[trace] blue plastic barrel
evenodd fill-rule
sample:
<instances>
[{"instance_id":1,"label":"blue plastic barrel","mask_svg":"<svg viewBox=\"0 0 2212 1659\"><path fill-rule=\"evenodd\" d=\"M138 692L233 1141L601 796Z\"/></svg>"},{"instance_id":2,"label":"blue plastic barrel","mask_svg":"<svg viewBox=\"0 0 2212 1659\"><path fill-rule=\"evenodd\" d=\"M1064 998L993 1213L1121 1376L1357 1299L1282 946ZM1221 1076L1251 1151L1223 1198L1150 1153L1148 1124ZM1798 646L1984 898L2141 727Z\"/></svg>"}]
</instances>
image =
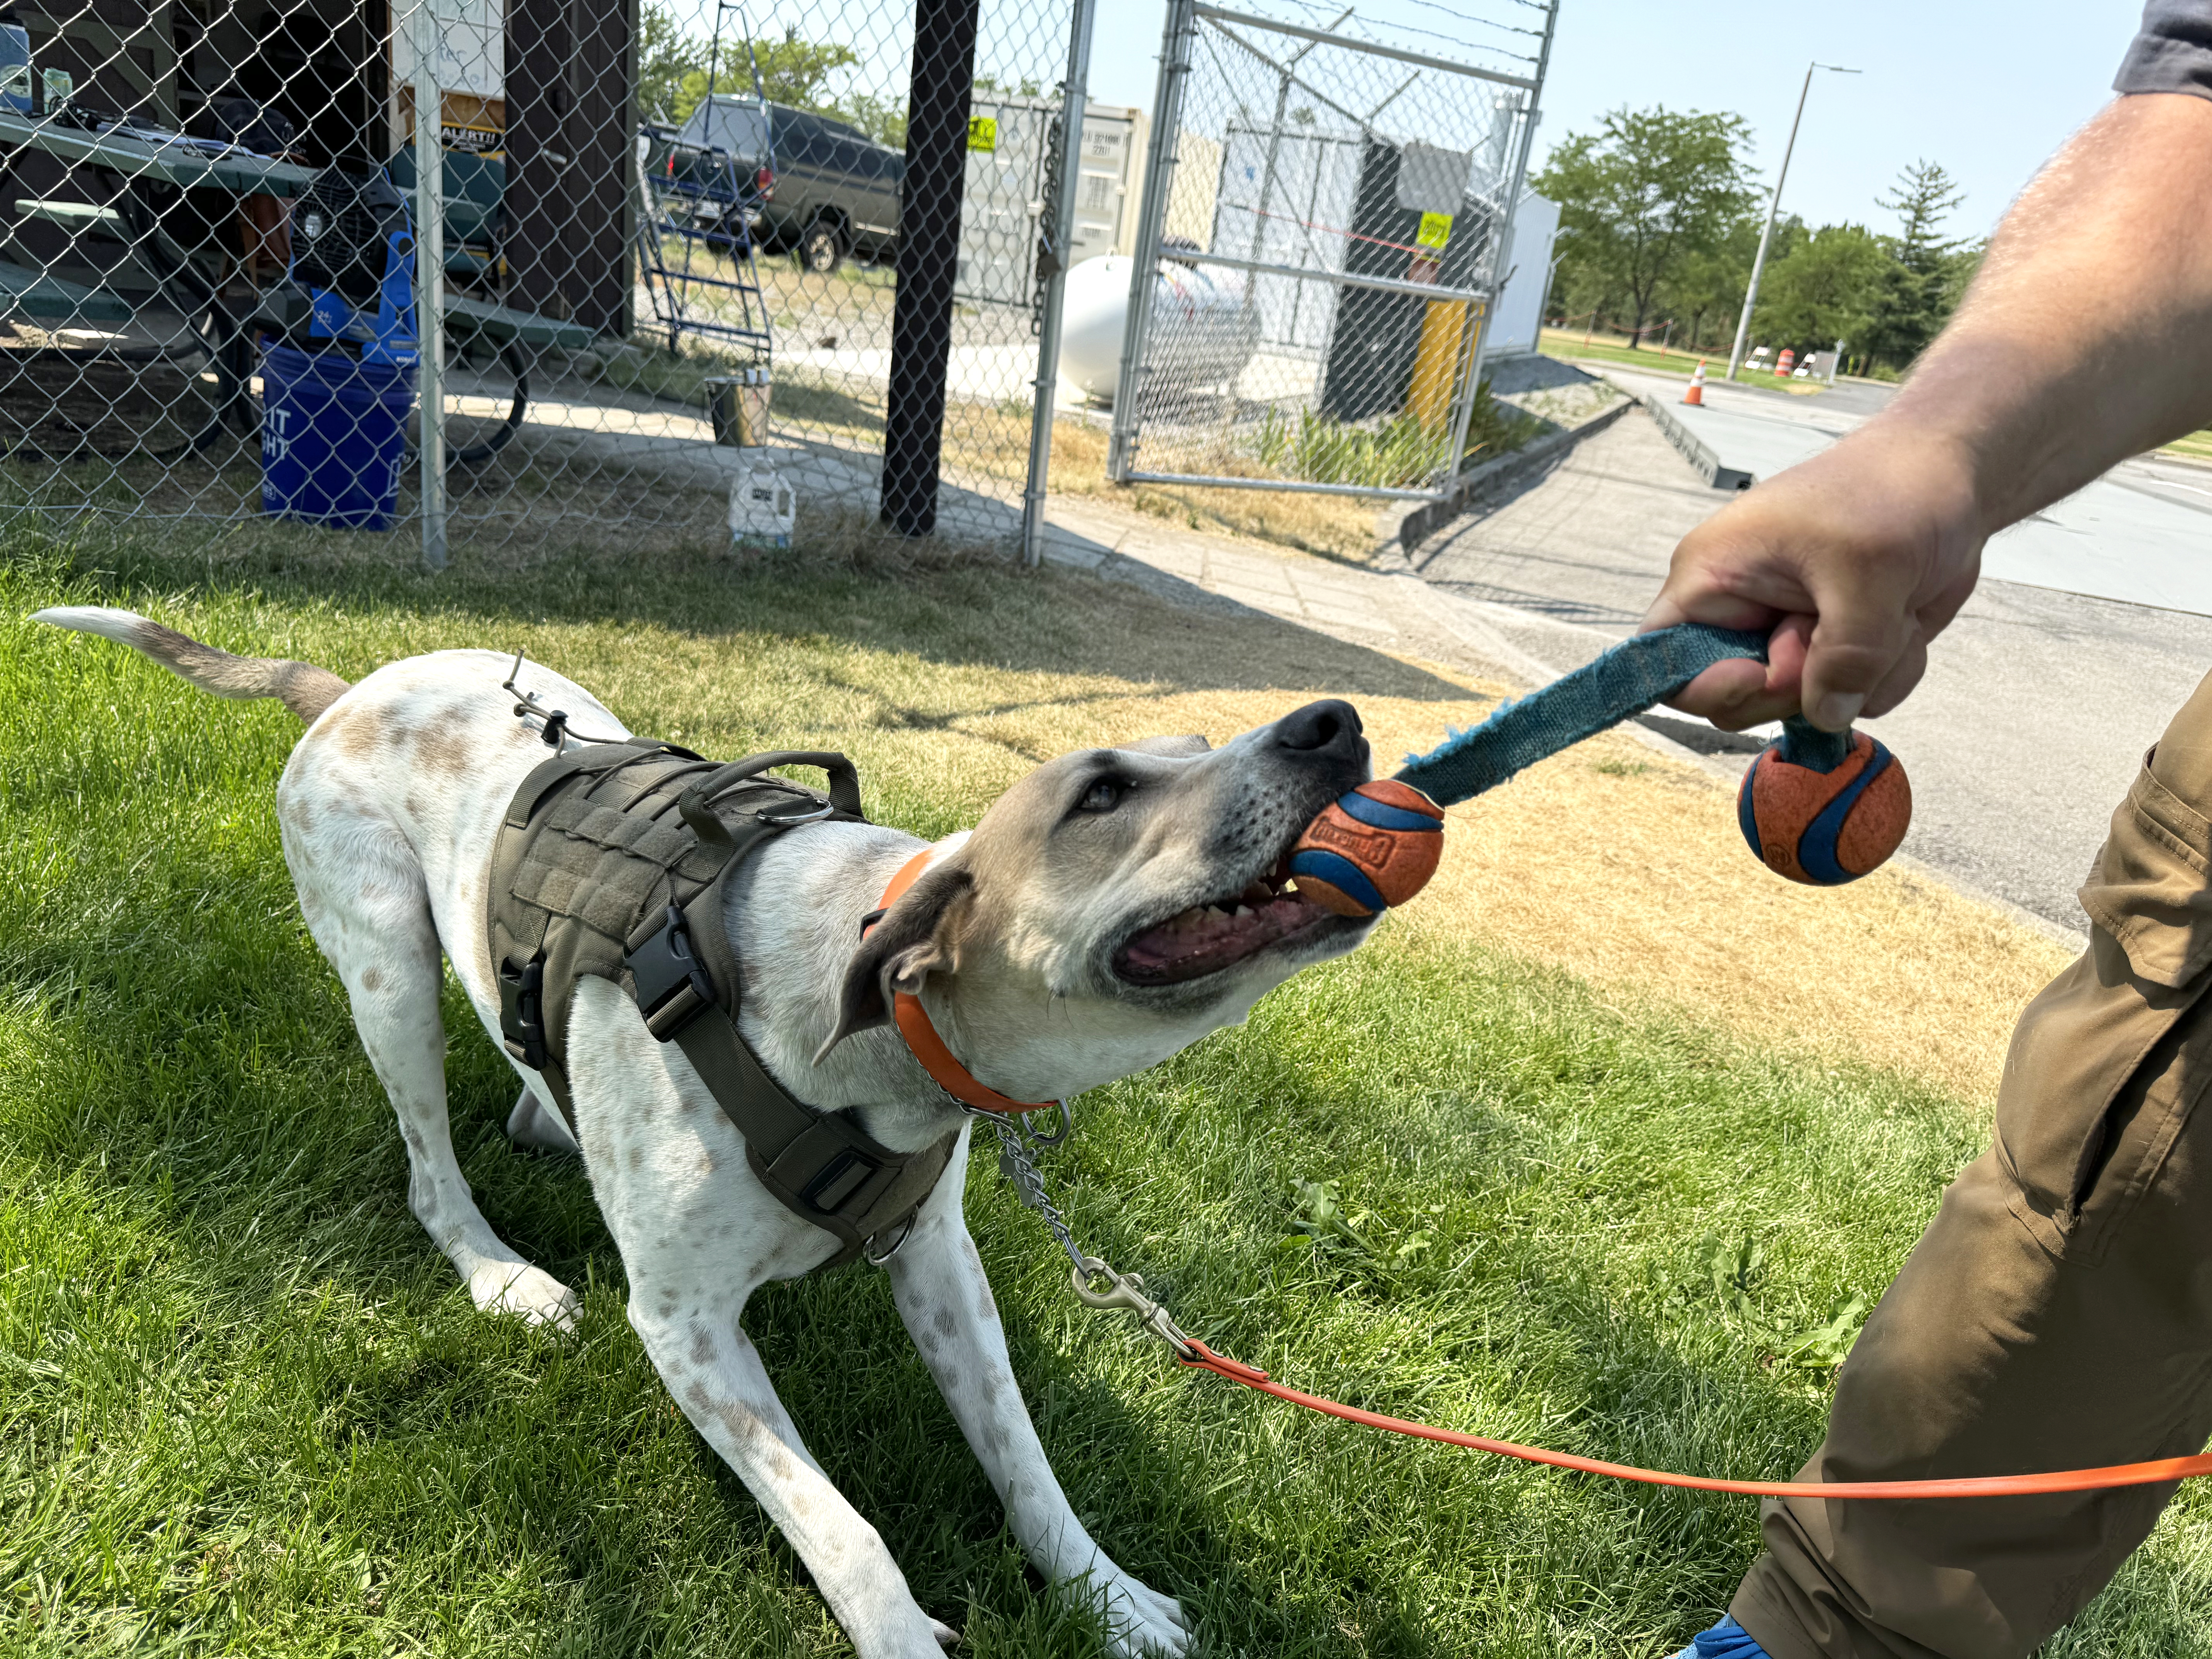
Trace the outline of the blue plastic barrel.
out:
<instances>
[{"instance_id":1,"label":"blue plastic barrel","mask_svg":"<svg viewBox=\"0 0 2212 1659\"><path fill-rule=\"evenodd\" d=\"M405 442L405 422L415 403L415 366L365 362L339 349L310 353L274 343L264 355L262 434L264 511L272 515L341 527L384 530L393 523Z\"/></svg>"}]
</instances>

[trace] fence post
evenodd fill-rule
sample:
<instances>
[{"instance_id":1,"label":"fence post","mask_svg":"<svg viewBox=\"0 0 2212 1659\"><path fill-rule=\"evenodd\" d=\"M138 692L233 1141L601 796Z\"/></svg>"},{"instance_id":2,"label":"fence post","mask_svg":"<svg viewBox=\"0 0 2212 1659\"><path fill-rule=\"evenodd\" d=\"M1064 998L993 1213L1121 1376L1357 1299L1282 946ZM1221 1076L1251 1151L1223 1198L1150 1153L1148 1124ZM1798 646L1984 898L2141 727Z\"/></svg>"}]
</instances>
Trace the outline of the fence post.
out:
<instances>
[{"instance_id":1,"label":"fence post","mask_svg":"<svg viewBox=\"0 0 2212 1659\"><path fill-rule=\"evenodd\" d=\"M903 197L901 210L879 510L882 521L903 536L928 535L936 527L943 430L980 0L916 0Z\"/></svg>"},{"instance_id":2,"label":"fence post","mask_svg":"<svg viewBox=\"0 0 2212 1659\"><path fill-rule=\"evenodd\" d=\"M1097 0L1074 0L1067 69L1063 86L1057 198L1048 206L1050 216L1042 256L1050 259L1038 345L1038 364L1023 522L1023 562L1030 568L1041 563L1063 314L1065 279L1071 253L1080 166L1081 138L1087 104L1087 76Z\"/></svg>"},{"instance_id":3,"label":"fence post","mask_svg":"<svg viewBox=\"0 0 2212 1659\"><path fill-rule=\"evenodd\" d=\"M1107 470L1112 482L1126 483L1133 466L1139 428L1139 394L1161 244L1179 144L1182 92L1188 76L1191 49L1196 27L1195 0L1170 0L1166 16L1154 104L1154 123L1139 218L1121 356L1118 372Z\"/></svg>"},{"instance_id":4,"label":"fence post","mask_svg":"<svg viewBox=\"0 0 2212 1659\"><path fill-rule=\"evenodd\" d=\"M434 0L413 0L415 150L416 183L415 213L416 323L419 345L418 386L421 532L423 562L430 570L442 570L447 562L443 410L443 281L444 276L441 120L442 98L438 76L441 43Z\"/></svg>"},{"instance_id":5,"label":"fence post","mask_svg":"<svg viewBox=\"0 0 2212 1659\"><path fill-rule=\"evenodd\" d=\"M1481 317L1475 319L1467 383L1455 422L1446 474L1447 486L1464 458L1468 431L1480 390L1481 368L1506 278L1510 277L1515 217L1526 178L1535 130L1541 116L1540 103L1556 24L1559 0L1548 0L1533 86L1528 91L1519 143L1506 191L1498 250L1492 263L1493 277ZM1540 296L1536 341L1540 347L1543 313ZM1547 271L1545 286L1547 297L1550 280Z\"/></svg>"}]
</instances>

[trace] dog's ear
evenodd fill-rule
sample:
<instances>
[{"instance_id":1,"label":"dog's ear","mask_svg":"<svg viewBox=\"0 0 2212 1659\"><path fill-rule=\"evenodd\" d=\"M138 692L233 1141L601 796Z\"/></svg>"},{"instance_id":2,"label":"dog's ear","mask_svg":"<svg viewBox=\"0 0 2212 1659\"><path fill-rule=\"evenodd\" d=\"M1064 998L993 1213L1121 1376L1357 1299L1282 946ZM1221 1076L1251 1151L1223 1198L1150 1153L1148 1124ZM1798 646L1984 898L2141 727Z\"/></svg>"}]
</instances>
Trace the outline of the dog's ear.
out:
<instances>
[{"instance_id":1,"label":"dog's ear","mask_svg":"<svg viewBox=\"0 0 2212 1659\"><path fill-rule=\"evenodd\" d=\"M949 971L957 965L952 934L953 912L972 888L974 878L957 856L932 864L884 915L851 957L842 982L837 1018L830 1036L813 1057L817 1065L846 1036L889 1023L894 993L918 994L931 971Z\"/></svg>"},{"instance_id":2,"label":"dog's ear","mask_svg":"<svg viewBox=\"0 0 2212 1659\"><path fill-rule=\"evenodd\" d=\"M1116 746L1127 751L1176 758L1188 758L1210 752L1210 744L1203 734L1153 736Z\"/></svg>"}]
</instances>

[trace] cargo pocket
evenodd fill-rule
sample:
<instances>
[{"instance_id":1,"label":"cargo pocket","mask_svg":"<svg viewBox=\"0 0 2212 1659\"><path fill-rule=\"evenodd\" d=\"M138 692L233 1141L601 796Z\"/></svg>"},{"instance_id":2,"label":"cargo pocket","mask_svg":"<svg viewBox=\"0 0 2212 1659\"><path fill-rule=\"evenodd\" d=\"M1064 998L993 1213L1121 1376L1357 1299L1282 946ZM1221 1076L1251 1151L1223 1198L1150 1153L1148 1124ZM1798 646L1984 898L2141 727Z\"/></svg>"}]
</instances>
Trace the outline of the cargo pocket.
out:
<instances>
[{"instance_id":1,"label":"cargo pocket","mask_svg":"<svg viewBox=\"0 0 2212 1659\"><path fill-rule=\"evenodd\" d=\"M2049 1252L2089 1262L2100 1257L2159 1170L2212 1073L2212 1021L2203 999L2212 950L2212 823L2159 781L2153 750L2121 808L2080 900L2094 925L2089 951L2031 1003L2014 1036L1997 1105L1996 1152L2012 1188L2012 1212Z\"/></svg>"},{"instance_id":2,"label":"cargo pocket","mask_svg":"<svg viewBox=\"0 0 2212 1659\"><path fill-rule=\"evenodd\" d=\"M2157 750L2148 753L2128 797L2114 815L2110 835L2079 897L2092 921L2121 945L2135 974L2157 985L2177 989L2196 978L2212 958L2212 888L2208 888L2208 870L2212 870L2212 822L2167 787L2156 775Z\"/></svg>"}]
</instances>

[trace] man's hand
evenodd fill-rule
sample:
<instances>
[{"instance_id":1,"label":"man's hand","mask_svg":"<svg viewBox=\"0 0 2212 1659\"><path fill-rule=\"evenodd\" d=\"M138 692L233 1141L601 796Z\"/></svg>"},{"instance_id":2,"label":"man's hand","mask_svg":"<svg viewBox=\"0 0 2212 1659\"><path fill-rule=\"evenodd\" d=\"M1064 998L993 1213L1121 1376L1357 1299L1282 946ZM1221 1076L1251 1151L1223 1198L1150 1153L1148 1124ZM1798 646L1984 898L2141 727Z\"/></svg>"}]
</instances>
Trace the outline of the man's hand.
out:
<instances>
[{"instance_id":1,"label":"man's hand","mask_svg":"<svg viewBox=\"0 0 2212 1659\"><path fill-rule=\"evenodd\" d=\"M1688 620L1772 633L1767 665L1739 659L1708 669L1674 700L1674 706L1733 730L1803 710L1820 727L1839 731L1862 714L1879 715L1899 703L1923 673L1928 641L1949 623L1974 587L1984 534L1971 485L1968 457L1938 436L1881 422L1756 488L1682 539L1665 584L1643 625L1648 630Z\"/></svg>"}]
</instances>

